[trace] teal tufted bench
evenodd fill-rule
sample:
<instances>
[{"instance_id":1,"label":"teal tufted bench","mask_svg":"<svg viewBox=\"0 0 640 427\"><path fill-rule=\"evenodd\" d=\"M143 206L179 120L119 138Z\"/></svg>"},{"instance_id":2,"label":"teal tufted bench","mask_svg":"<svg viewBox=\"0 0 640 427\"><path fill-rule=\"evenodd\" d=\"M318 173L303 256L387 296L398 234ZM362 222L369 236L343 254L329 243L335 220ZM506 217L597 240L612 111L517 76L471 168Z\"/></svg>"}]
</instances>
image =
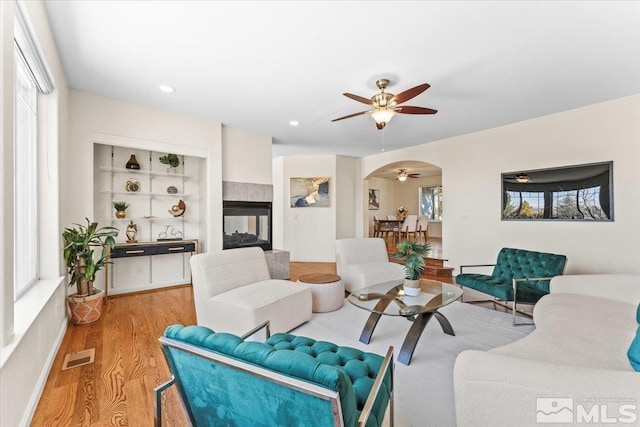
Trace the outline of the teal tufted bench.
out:
<instances>
[{"instance_id":1,"label":"teal tufted bench","mask_svg":"<svg viewBox=\"0 0 640 427\"><path fill-rule=\"evenodd\" d=\"M194 426L300 426L304 425L323 426L347 426L380 427L388 405L393 426L393 348L389 349L386 357L352 348L285 333L275 334L265 342L247 341L240 337L226 333L216 333L207 327L171 325L159 340L173 376L171 380L156 388L156 426L161 425L161 393L171 385L176 385L190 420Z\"/></svg>"},{"instance_id":2,"label":"teal tufted bench","mask_svg":"<svg viewBox=\"0 0 640 427\"><path fill-rule=\"evenodd\" d=\"M513 324L516 325L517 303L535 304L543 296L549 293L549 283L551 278L563 274L566 262L566 256L548 253L509 248L502 248L499 253L495 264L465 265L460 265L460 274L456 276L456 283L461 286L470 288L490 295L494 297L493 303L513 301ZM463 268L476 267L490 267L494 267L491 275L481 274L463 273Z\"/></svg>"}]
</instances>

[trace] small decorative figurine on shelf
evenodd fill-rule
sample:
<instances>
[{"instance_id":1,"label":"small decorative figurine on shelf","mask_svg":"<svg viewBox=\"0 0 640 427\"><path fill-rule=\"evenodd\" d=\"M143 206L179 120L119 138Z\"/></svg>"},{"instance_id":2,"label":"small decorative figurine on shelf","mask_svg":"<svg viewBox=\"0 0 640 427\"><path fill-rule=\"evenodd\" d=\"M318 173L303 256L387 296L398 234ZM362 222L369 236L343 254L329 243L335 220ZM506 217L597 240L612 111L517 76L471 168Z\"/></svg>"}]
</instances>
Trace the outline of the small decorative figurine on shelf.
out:
<instances>
[{"instance_id":1,"label":"small decorative figurine on shelf","mask_svg":"<svg viewBox=\"0 0 640 427\"><path fill-rule=\"evenodd\" d=\"M129 206L129 204L123 201L113 201L113 206L116 210L115 214L116 218L117 218L121 219L126 217L126 210Z\"/></svg>"},{"instance_id":2,"label":"small decorative figurine on shelf","mask_svg":"<svg viewBox=\"0 0 640 427\"><path fill-rule=\"evenodd\" d=\"M139 192L140 190L140 182L134 179L129 179L126 183L125 187L128 192Z\"/></svg>"},{"instance_id":3,"label":"small decorative figurine on shelf","mask_svg":"<svg viewBox=\"0 0 640 427\"><path fill-rule=\"evenodd\" d=\"M137 243L137 232L138 234L137 225L132 221L134 220L130 220L130 222L128 226L127 227L126 233L127 239L127 243Z\"/></svg>"},{"instance_id":4,"label":"small decorative figurine on shelf","mask_svg":"<svg viewBox=\"0 0 640 427\"><path fill-rule=\"evenodd\" d=\"M186 209L186 205L183 200L180 200L178 204L177 205L173 205L169 211L170 214L175 217L178 217L183 215Z\"/></svg>"},{"instance_id":5,"label":"small decorative figurine on shelf","mask_svg":"<svg viewBox=\"0 0 640 427\"><path fill-rule=\"evenodd\" d=\"M140 170L141 169L140 165L137 160L135 156L135 154L131 154L130 158L126 164L126 169L136 170Z\"/></svg>"},{"instance_id":6,"label":"small decorative figurine on shelf","mask_svg":"<svg viewBox=\"0 0 640 427\"><path fill-rule=\"evenodd\" d=\"M166 227L165 231L159 233L158 237L158 241L163 241L182 240L183 236L183 235L181 231L176 231L172 225L166 225Z\"/></svg>"}]
</instances>

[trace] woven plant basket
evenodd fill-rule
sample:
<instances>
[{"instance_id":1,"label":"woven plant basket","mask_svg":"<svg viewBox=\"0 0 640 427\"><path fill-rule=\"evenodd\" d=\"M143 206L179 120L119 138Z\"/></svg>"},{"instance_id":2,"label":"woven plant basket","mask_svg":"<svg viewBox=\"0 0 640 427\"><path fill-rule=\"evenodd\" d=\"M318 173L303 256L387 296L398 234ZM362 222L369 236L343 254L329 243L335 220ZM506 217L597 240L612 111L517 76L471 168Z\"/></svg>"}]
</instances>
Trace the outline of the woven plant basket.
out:
<instances>
[{"instance_id":1,"label":"woven plant basket","mask_svg":"<svg viewBox=\"0 0 640 427\"><path fill-rule=\"evenodd\" d=\"M77 296L77 294L68 295L67 300L71 314L71 319L74 324L86 324L94 322L100 318L103 304L104 291L99 291L98 293L88 296Z\"/></svg>"}]
</instances>

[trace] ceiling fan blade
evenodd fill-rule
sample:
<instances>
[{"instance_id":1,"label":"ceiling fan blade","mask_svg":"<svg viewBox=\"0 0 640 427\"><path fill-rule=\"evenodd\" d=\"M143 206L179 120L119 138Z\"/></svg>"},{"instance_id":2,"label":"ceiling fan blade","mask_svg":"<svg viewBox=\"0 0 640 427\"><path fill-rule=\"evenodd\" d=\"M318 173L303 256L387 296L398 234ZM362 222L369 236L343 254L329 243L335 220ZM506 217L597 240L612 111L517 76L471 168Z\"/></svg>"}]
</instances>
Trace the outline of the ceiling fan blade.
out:
<instances>
[{"instance_id":1,"label":"ceiling fan blade","mask_svg":"<svg viewBox=\"0 0 640 427\"><path fill-rule=\"evenodd\" d=\"M341 120L350 118L358 116L372 112L370 111L363 111L361 112L360 112L352 114L338 118L331 120L331 122L335 122Z\"/></svg>"},{"instance_id":2,"label":"ceiling fan blade","mask_svg":"<svg viewBox=\"0 0 640 427\"><path fill-rule=\"evenodd\" d=\"M410 114L436 114L437 110L432 109L424 107L408 106L398 106L400 107L395 107L394 109L397 113Z\"/></svg>"},{"instance_id":3,"label":"ceiling fan blade","mask_svg":"<svg viewBox=\"0 0 640 427\"><path fill-rule=\"evenodd\" d=\"M366 98L356 95L349 93L343 93L343 95L349 98L354 100L368 105L372 105L372 103L371 99Z\"/></svg>"},{"instance_id":4,"label":"ceiling fan blade","mask_svg":"<svg viewBox=\"0 0 640 427\"><path fill-rule=\"evenodd\" d=\"M403 103L413 98L418 95L427 90L430 86L429 84L425 83L412 88L407 90L400 93L395 96L395 101L399 104Z\"/></svg>"},{"instance_id":5,"label":"ceiling fan blade","mask_svg":"<svg viewBox=\"0 0 640 427\"><path fill-rule=\"evenodd\" d=\"M412 178L417 178L421 175L418 173L411 173L407 175L409 176L407 177Z\"/></svg>"}]
</instances>

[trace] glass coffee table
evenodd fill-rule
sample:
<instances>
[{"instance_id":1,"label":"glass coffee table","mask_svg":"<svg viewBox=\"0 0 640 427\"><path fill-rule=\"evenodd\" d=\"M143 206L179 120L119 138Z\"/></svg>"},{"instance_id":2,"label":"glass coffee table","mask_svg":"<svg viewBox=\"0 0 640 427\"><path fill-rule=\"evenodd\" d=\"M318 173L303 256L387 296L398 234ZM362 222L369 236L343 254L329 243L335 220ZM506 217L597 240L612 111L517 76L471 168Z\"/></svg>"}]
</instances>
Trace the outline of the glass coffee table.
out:
<instances>
[{"instance_id":1,"label":"glass coffee table","mask_svg":"<svg viewBox=\"0 0 640 427\"><path fill-rule=\"evenodd\" d=\"M437 310L461 298L462 294L462 289L456 285L421 279L421 294L414 297L404 295L402 281L391 281L357 290L348 297L348 301L352 304L371 313L361 333L360 342L368 345L374 330L381 316L383 315L404 317L413 322L406 336L397 359L401 363L409 366L414 351L424 329L431 318L435 317L446 334L455 335L453 328L445 316Z\"/></svg>"}]
</instances>

